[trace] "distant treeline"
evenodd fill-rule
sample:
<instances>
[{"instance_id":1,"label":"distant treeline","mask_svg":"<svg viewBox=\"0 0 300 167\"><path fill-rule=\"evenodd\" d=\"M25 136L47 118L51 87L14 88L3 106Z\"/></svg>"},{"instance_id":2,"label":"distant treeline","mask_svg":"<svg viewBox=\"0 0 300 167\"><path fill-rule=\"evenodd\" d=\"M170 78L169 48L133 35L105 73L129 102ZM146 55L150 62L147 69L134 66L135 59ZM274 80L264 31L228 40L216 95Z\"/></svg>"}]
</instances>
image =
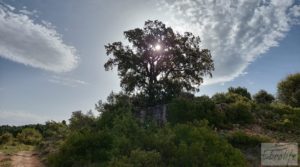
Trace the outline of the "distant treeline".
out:
<instances>
[{"instance_id":1,"label":"distant treeline","mask_svg":"<svg viewBox=\"0 0 300 167\"><path fill-rule=\"evenodd\" d=\"M46 125L44 124L28 124L30 125L16 126L4 125L0 126L0 136L5 133L7 132L13 134L11 135L15 136L19 133L24 129L27 128L32 128L38 130L42 135L44 131L45 133L46 127Z\"/></svg>"},{"instance_id":2,"label":"distant treeline","mask_svg":"<svg viewBox=\"0 0 300 167\"><path fill-rule=\"evenodd\" d=\"M10 125L1 125L0 128L0 136L5 133L7 133L7 132L11 134L15 137L16 137L18 133L22 132L23 129L34 129L40 132L43 136L47 136L47 134L49 130L50 127L53 127L54 124L57 124L66 125L66 121L64 119L61 123L59 122L60 123L53 121L49 121L44 124L30 124L18 126Z\"/></svg>"}]
</instances>

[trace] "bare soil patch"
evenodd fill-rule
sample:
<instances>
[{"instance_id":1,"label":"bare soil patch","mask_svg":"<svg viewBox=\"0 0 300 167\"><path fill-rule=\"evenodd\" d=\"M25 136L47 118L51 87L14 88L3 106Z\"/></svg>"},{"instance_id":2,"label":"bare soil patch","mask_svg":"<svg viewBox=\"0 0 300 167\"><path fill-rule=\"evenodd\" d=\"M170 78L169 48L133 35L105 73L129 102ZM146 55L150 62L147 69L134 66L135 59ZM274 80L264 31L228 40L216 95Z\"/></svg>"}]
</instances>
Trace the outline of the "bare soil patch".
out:
<instances>
[{"instance_id":1,"label":"bare soil patch","mask_svg":"<svg viewBox=\"0 0 300 167\"><path fill-rule=\"evenodd\" d=\"M6 165L7 167L11 166L12 167L45 167L41 162L37 153L29 151L21 151L15 154L8 154L0 153L0 166L2 165Z\"/></svg>"}]
</instances>

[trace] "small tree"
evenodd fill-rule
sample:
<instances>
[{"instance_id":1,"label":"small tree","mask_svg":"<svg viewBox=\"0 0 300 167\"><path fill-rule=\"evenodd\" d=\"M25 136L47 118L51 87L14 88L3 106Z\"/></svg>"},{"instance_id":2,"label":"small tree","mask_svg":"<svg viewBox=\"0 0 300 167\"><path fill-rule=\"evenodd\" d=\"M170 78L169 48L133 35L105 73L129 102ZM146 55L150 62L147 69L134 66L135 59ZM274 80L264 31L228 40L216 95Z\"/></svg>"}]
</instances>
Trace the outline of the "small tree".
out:
<instances>
[{"instance_id":1,"label":"small tree","mask_svg":"<svg viewBox=\"0 0 300 167\"><path fill-rule=\"evenodd\" d=\"M45 123L45 127L46 127L43 133L43 135L44 137L50 139L48 138L57 139L62 139L66 137L69 133L69 129L67 125L63 123L52 121L48 121Z\"/></svg>"},{"instance_id":2,"label":"small tree","mask_svg":"<svg viewBox=\"0 0 300 167\"><path fill-rule=\"evenodd\" d=\"M74 131L78 131L82 130L85 131L91 127L95 126L95 118L92 112L93 111L90 111L85 114L80 111L74 111L76 112L72 112L72 115L70 119L69 118L70 124L69 123L70 130Z\"/></svg>"},{"instance_id":3,"label":"small tree","mask_svg":"<svg viewBox=\"0 0 300 167\"><path fill-rule=\"evenodd\" d=\"M214 65L209 49L200 49L200 38L191 33L187 32L182 35L173 31L171 27L167 27L164 23L157 21L146 21L143 29L138 28L124 32L125 37L131 45L125 45L121 42L117 42L111 43L105 46L108 56L112 56L104 65L106 70L109 70L116 66L118 67L118 74L121 79L121 87L128 93L136 93L144 95L150 105L153 105L162 102L166 102L183 91L192 92L198 91L198 87L203 81L203 77L206 75L212 76L211 71L214 70Z\"/></svg>"},{"instance_id":4,"label":"small tree","mask_svg":"<svg viewBox=\"0 0 300 167\"><path fill-rule=\"evenodd\" d=\"M256 103L261 104L268 104L272 103L275 99L273 95L268 93L268 92L264 90L260 90L258 93L253 96L254 99Z\"/></svg>"},{"instance_id":5,"label":"small tree","mask_svg":"<svg viewBox=\"0 0 300 167\"><path fill-rule=\"evenodd\" d=\"M296 73L296 74L289 75L288 77L280 82L277 87L278 89L278 98L280 101L285 103L294 107L300 107L300 73Z\"/></svg>"},{"instance_id":6,"label":"small tree","mask_svg":"<svg viewBox=\"0 0 300 167\"><path fill-rule=\"evenodd\" d=\"M251 100L251 95L248 91L247 88L243 87L239 87L233 88L235 87L230 87L229 89L228 87L228 92L238 94Z\"/></svg>"}]
</instances>

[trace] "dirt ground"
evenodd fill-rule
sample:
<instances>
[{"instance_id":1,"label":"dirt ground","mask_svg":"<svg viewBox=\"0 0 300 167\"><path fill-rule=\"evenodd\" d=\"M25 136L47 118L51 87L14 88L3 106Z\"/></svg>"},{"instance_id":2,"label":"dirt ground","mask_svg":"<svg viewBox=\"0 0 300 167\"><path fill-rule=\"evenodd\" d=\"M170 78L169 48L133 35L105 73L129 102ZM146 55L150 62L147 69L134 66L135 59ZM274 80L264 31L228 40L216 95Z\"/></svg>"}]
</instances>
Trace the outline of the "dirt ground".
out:
<instances>
[{"instance_id":1,"label":"dirt ground","mask_svg":"<svg viewBox=\"0 0 300 167\"><path fill-rule=\"evenodd\" d=\"M40 161L37 153L28 151L22 151L15 154L12 154L12 155L0 153L0 166L7 167L44 167L44 166Z\"/></svg>"}]
</instances>

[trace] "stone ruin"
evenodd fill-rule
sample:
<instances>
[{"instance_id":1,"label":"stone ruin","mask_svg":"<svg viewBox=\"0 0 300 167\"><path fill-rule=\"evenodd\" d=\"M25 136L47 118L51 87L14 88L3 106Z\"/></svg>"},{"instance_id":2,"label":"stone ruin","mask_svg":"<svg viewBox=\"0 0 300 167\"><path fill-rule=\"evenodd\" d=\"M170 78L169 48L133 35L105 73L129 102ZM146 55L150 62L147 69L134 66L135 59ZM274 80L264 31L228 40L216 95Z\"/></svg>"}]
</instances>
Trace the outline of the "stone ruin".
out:
<instances>
[{"instance_id":1,"label":"stone ruin","mask_svg":"<svg viewBox=\"0 0 300 167\"><path fill-rule=\"evenodd\" d=\"M164 125L167 121L167 115L166 111L167 107L166 104L162 104L164 105L158 105L141 109L138 111L137 116L140 120L141 122L145 122L147 120L153 120L156 124L160 126Z\"/></svg>"}]
</instances>

